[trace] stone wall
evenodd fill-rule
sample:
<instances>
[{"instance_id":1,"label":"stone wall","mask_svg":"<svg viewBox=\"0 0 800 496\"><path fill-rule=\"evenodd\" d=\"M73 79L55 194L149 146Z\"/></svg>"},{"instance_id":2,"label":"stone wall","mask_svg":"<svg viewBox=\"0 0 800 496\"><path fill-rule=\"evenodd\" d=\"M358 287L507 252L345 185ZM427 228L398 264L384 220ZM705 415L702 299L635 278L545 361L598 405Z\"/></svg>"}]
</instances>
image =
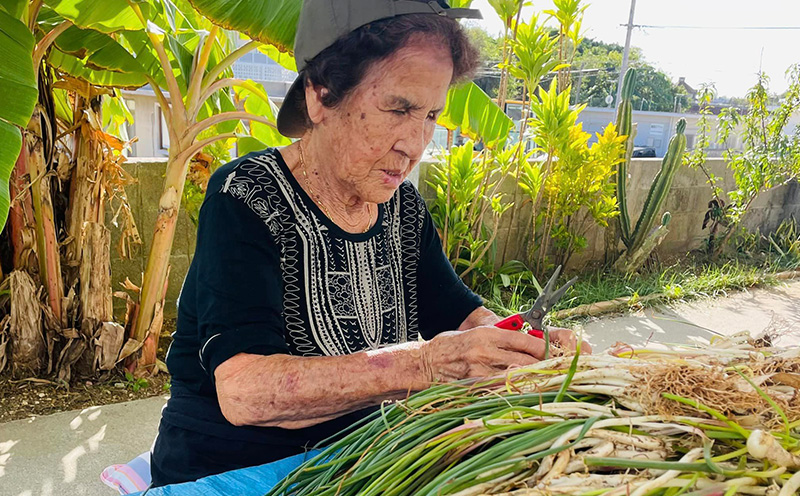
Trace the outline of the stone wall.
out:
<instances>
[{"instance_id":1,"label":"stone wall","mask_svg":"<svg viewBox=\"0 0 800 496\"><path fill-rule=\"evenodd\" d=\"M158 198L162 189L166 164L165 159L148 159L136 158L129 161L125 166L138 183L127 188L128 197L144 244L137 249L132 259L122 260L114 248L112 255L112 282L115 290L120 289L120 283L128 277L135 285L140 285L157 215ZM669 234L659 249L661 255L680 255L698 247L707 234L701 228L709 197L709 190L702 172L682 167L674 181L672 190L664 208L672 213ZM800 185L795 182L762 195L754 204L744 223L750 230L759 227L763 233L774 230L780 222L791 215L800 218ZM171 260L171 270L165 312L167 316L175 316L175 303L194 251L196 229L186 212L180 210ZM529 220L529 203L519 203L513 227L509 210L499 228L498 243L501 253L504 242L509 242L507 259L524 259L525 251L526 230ZM660 159L638 159L631 162L629 190L631 218L634 223L643 205L650 185L660 166ZM603 258L603 230L589 224L588 233L589 247L573 257L569 264L575 268ZM731 189L734 178L721 159L709 159L708 166L714 174L724 179L723 189ZM432 192L425 180L430 164L422 163L413 178L424 197L431 198ZM119 241L119 231L109 224L112 231L112 247ZM115 313L119 316L124 307L123 301L115 298ZM513 193L511 183L505 191Z\"/></svg>"}]
</instances>

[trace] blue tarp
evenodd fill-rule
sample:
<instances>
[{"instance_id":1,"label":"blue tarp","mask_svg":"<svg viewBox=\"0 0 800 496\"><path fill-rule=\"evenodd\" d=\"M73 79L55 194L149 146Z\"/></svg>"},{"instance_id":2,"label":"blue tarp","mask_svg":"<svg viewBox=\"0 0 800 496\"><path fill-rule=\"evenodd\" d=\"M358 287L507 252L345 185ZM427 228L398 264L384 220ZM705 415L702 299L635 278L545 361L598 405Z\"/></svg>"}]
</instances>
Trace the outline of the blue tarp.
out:
<instances>
[{"instance_id":1,"label":"blue tarp","mask_svg":"<svg viewBox=\"0 0 800 496\"><path fill-rule=\"evenodd\" d=\"M285 477L300 464L316 455L319 451L310 451L305 453L259 466L241 469L203 478L197 481L154 488L142 493L137 493L133 496L183 496L262 496Z\"/></svg>"}]
</instances>

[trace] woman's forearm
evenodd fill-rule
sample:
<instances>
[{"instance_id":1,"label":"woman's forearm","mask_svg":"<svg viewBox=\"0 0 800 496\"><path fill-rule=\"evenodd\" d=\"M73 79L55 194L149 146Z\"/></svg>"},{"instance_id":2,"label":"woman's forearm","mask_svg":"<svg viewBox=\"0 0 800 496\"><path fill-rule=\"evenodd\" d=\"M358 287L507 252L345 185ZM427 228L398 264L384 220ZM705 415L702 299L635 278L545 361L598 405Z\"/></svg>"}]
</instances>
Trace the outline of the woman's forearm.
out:
<instances>
[{"instance_id":1,"label":"woman's forearm","mask_svg":"<svg viewBox=\"0 0 800 496\"><path fill-rule=\"evenodd\" d=\"M425 370L422 343L413 342L382 349L334 357L298 357L286 355L265 355L239 354L221 364L215 371L216 388L222 412L233 425L274 426L288 428L301 428L320 423L363 408L379 404L382 400L403 398L411 391L426 388L430 383L430 372Z\"/></svg>"}]
</instances>

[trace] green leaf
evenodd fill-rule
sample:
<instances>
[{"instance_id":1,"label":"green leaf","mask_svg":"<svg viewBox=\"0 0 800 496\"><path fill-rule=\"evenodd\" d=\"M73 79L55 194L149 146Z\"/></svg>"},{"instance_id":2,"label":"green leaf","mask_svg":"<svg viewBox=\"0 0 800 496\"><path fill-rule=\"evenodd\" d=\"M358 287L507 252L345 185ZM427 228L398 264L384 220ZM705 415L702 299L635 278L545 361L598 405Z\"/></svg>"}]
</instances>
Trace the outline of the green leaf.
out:
<instances>
[{"instance_id":1,"label":"green leaf","mask_svg":"<svg viewBox=\"0 0 800 496\"><path fill-rule=\"evenodd\" d=\"M264 143L257 139L250 136L245 135L243 136L237 137L237 146L239 157L251 152L264 150L269 147L266 143Z\"/></svg>"},{"instance_id":2,"label":"green leaf","mask_svg":"<svg viewBox=\"0 0 800 496\"><path fill-rule=\"evenodd\" d=\"M0 94L7 96L0 108L0 119L25 127L31 116L38 96L33 67L32 56L34 45L33 35L23 23L4 12L0 11L0 51L3 55L0 67Z\"/></svg>"},{"instance_id":3,"label":"green leaf","mask_svg":"<svg viewBox=\"0 0 800 496\"><path fill-rule=\"evenodd\" d=\"M29 0L3 0L0 4L0 9L1 9L9 14L13 17L17 19L21 18L26 8L29 4Z\"/></svg>"},{"instance_id":4,"label":"green leaf","mask_svg":"<svg viewBox=\"0 0 800 496\"><path fill-rule=\"evenodd\" d=\"M55 40L55 45L59 50L83 60L84 65L91 69L108 70L116 72L139 73L145 72L141 63L113 38L106 34L90 29L82 29L75 26L71 26Z\"/></svg>"},{"instance_id":5,"label":"green leaf","mask_svg":"<svg viewBox=\"0 0 800 496\"><path fill-rule=\"evenodd\" d=\"M466 135L475 140L482 140L487 148L499 148L503 146L513 125L513 121L476 85L470 82L450 89L445 108L438 121L439 124L451 130L461 128L461 133Z\"/></svg>"},{"instance_id":6,"label":"green leaf","mask_svg":"<svg viewBox=\"0 0 800 496\"><path fill-rule=\"evenodd\" d=\"M198 114L197 122L201 121L208 117L219 113L231 111L236 111L237 109L227 89L216 92L206 101ZM218 123L214 127L217 133L229 133L234 131L240 125L240 121L236 120L229 120Z\"/></svg>"},{"instance_id":7,"label":"green leaf","mask_svg":"<svg viewBox=\"0 0 800 496\"><path fill-rule=\"evenodd\" d=\"M144 75L140 73L131 73L117 72L105 70L97 70L86 67L80 59L62 52L55 50L50 52L47 60L49 64L73 76L98 86L122 88L127 89L133 89L146 85L147 81Z\"/></svg>"},{"instance_id":8,"label":"green leaf","mask_svg":"<svg viewBox=\"0 0 800 496\"><path fill-rule=\"evenodd\" d=\"M102 125L104 130L110 134L119 138L124 141L129 141L126 125L134 123L134 118L127 106L124 98L118 97L104 96L102 100Z\"/></svg>"},{"instance_id":9,"label":"green leaf","mask_svg":"<svg viewBox=\"0 0 800 496\"><path fill-rule=\"evenodd\" d=\"M277 113L277 108L269 99L266 92L261 84L248 80L245 87L237 87L236 90L239 100L244 99L244 110L251 114L265 117L275 122L275 117ZM275 128L260 122L251 121L250 126L250 135L268 146L284 146L291 144L291 140L281 135Z\"/></svg>"},{"instance_id":10,"label":"green leaf","mask_svg":"<svg viewBox=\"0 0 800 496\"><path fill-rule=\"evenodd\" d=\"M9 179L22 145L22 139L19 129L5 122L0 121L0 228L5 227L10 205Z\"/></svg>"},{"instance_id":11,"label":"green leaf","mask_svg":"<svg viewBox=\"0 0 800 496\"><path fill-rule=\"evenodd\" d=\"M26 127L32 115L38 96L32 60L34 41L33 35L24 24L4 11L0 11L0 53L4 54L0 61L0 94L7 96L0 108L0 230L5 224L9 210L10 198L8 182L22 145L22 136L17 126Z\"/></svg>"},{"instance_id":12,"label":"green leaf","mask_svg":"<svg viewBox=\"0 0 800 496\"><path fill-rule=\"evenodd\" d=\"M509 28L512 21L521 7L523 2L522 0L489 0L489 3L498 15Z\"/></svg>"},{"instance_id":13,"label":"green leaf","mask_svg":"<svg viewBox=\"0 0 800 496\"><path fill-rule=\"evenodd\" d=\"M46 0L47 4L61 16L73 22L76 26L94 29L106 33L111 33L123 30L139 30L143 28L142 23L126 0ZM142 10L145 19L149 18L150 9L148 3L137 3Z\"/></svg>"},{"instance_id":14,"label":"green leaf","mask_svg":"<svg viewBox=\"0 0 800 496\"><path fill-rule=\"evenodd\" d=\"M160 62L156 53L146 33L142 29L141 31L125 32L120 38L125 44L129 52L133 55L143 68L146 74L150 75L158 84L162 88L166 87L166 82Z\"/></svg>"},{"instance_id":15,"label":"green leaf","mask_svg":"<svg viewBox=\"0 0 800 496\"><path fill-rule=\"evenodd\" d=\"M296 63L294 57L285 52L281 52L278 48L273 45L259 45L258 50L283 67L292 71L297 72Z\"/></svg>"},{"instance_id":16,"label":"green leaf","mask_svg":"<svg viewBox=\"0 0 800 496\"><path fill-rule=\"evenodd\" d=\"M64 122L69 123L73 123L73 110L68 91L60 88L54 88L53 91L54 106L57 117Z\"/></svg>"},{"instance_id":17,"label":"green leaf","mask_svg":"<svg viewBox=\"0 0 800 496\"><path fill-rule=\"evenodd\" d=\"M281 52L293 53L293 46L296 28L303 0L280 0L260 1L256 2L247 0L190 0L193 6L203 15L213 22L227 29L243 32L252 38L269 45L273 45Z\"/></svg>"},{"instance_id":18,"label":"green leaf","mask_svg":"<svg viewBox=\"0 0 800 496\"><path fill-rule=\"evenodd\" d=\"M167 44L171 55L177 63L177 71L176 76L182 89L188 88L188 79L191 77L193 65L193 53L176 37L171 35L167 35ZM174 68L176 64L172 64Z\"/></svg>"}]
</instances>

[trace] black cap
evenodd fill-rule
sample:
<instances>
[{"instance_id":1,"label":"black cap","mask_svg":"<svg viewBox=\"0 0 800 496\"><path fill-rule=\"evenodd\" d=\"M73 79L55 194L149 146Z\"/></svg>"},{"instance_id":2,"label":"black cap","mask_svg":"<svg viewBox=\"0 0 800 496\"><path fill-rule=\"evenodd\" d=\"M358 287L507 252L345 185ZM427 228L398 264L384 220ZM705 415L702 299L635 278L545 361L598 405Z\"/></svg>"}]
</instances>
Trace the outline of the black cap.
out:
<instances>
[{"instance_id":1,"label":"black cap","mask_svg":"<svg viewBox=\"0 0 800 496\"><path fill-rule=\"evenodd\" d=\"M438 15L454 19L461 18L481 19L483 15L476 9L450 8L445 0L432 1L418 0L304 0L298 24L294 45L294 54L298 72L305 68L306 63L339 39L360 27L378 20L409 14L425 14ZM303 90L302 75L299 75L288 91L277 117L277 126L280 133L288 137L301 137L305 131L305 120L298 110Z\"/></svg>"}]
</instances>

